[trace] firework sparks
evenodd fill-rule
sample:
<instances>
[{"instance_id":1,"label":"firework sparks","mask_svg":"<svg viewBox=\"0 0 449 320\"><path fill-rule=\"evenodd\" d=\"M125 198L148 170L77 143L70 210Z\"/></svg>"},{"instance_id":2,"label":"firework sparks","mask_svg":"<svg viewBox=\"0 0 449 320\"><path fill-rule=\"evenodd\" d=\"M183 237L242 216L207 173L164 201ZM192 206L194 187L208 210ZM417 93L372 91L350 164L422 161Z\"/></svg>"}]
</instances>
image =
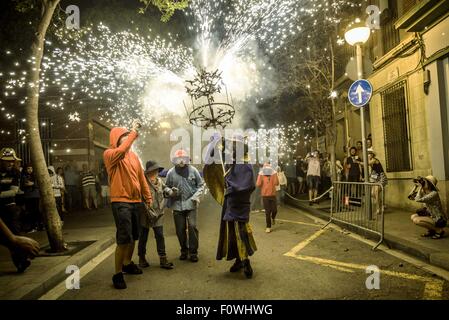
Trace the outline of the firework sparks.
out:
<instances>
[{"instance_id":1,"label":"firework sparks","mask_svg":"<svg viewBox=\"0 0 449 320\"><path fill-rule=\"evenodd\" d=\"M251 103L257 103L270 94L272 73L267 57L274 54L284 46L290 38L302 30L300 17L305 15L313 17L320 10L327 13L326 19L336 23L335 13L344 5L348 5L349 1L337 1L259 0L253 1L193 0L185 13L194 22L188 27L198 40L191 48L180 44L172 35L167 38L152 35L142 36L130 30L114 33L105 24L87 27L78 32L69 32L63 28L58 29L52 39L46 41L46 51L42 61L40 83L40 103L51 108L65 110L62 122L81 122L80 109L84 103L98 101L100 118L112 125L127 125L135 118L141 118L145 127L159 129L159 123L174 115L186 116L182 101L186 100L185 80L190 79L195 72L198 58L202 67L220 69L223 73L223 79L234 99L242 109L247 99L251 98ZM7 119L14 119L16 115L5 107L10 99L24 105L26 101L25 93L27 72L22 69L27 64L34 64L34 57L22 61L14 61L10 70L0 72L4 87L0 110ZM13 51L6 49L3 54L13 56ZM287 136L296 136L290 132Z\"/></svg>"}]
</instances>

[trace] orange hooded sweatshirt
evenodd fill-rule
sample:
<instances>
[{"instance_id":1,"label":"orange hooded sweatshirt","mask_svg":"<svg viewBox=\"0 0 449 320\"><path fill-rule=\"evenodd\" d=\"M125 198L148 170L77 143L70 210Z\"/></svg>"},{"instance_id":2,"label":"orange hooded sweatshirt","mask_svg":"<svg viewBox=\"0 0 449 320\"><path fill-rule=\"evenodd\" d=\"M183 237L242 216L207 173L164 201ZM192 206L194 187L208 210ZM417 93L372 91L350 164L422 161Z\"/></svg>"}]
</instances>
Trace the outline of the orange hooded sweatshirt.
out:
<instances>
[{"instance_id":1,"label":"orange hooded sweatshirt","mask_svg":"<svg viewBox=\"0 0 449 320\"><path fill-rule=\"evenodd\" d=\"M150 190L145 177L144 172L138 157L135 153L130 150L133 143L138 137L137 132L133 131L130 132L126 141L117 147L120 138L129 131L124 128L113 128L110 133L110 148L105 151L103 156L105 165L109 178L111 202L115 202L138 203L143 201L142 197L148 205L152 203L152 198Z\"/></svg>"},{"instance_id":2,"label":"orange hooded sweatshirt","mask_svg":"<svg viewBox=\"0 0 449 320\"><path fill-rule=\"evenodd\" d=\"M261 188L261 193L262 197L276 197L277 193L276 187L280 184L279 183L278 175L275 171L273 175L267 175L259 174L257 179L256 186L260 188Z\"/></svg>"}]
</instances>

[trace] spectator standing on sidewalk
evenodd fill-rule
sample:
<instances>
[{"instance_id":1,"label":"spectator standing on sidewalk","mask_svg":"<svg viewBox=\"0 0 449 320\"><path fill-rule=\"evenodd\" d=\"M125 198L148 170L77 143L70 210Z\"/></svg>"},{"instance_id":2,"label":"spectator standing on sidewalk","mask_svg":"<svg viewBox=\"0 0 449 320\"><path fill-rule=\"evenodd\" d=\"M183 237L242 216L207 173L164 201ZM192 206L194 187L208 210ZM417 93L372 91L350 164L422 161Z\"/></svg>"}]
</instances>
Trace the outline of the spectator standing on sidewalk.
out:
<instances>
[{"instance_id":1,"label":"spectator standing on sidewalk","mask_svg":"<svg viewBox=\"0 0 449 320\"><path fill-rule=\"evenodd\" d=\"M282 203L280 202L285 202L285 192L287 185L287 179L284 172L282 168L282 166L279 166L277 170L279 182L279 186L277 188L277 196L278 204Z\"/></svg>"},{"instance_id":2,"label":"spectator standing on sidewalk","mask_svg":"<svg viewBox=\"0 0 449 320\"><path fill-rule=\"evenodd\" d=\"M133 143L138 137L138 130L141 126L138 121L134 121L130 132L125 128L116 127L111 130L110 135L110 147L103 153L104 161L109 177L111 193L112 210L117 230L116 235L116 239L117 245L115 253L115 273L112 279L115 289L126 289L127 286L123 276L123 272L130 274L142 274L142 270L132 262L132 258L135 246L135 241L138 240L139 232L139 215L142 208L142 199L144 199L146 207L151 207L153 202L150 190L148 186L140 160L136 154L131 149Z\"/></svg>"},{"instance_id":3,"label":"spectator standing on sidewalk","mask_svg":"<svg viewBox=\"0 0 449 320\"><path fill-rule=\"evenodd\" d=\"M15 167L15 162L22 160L16 156L14 149L10 148L3 148L0 152L0 219L2 222L2 231L6 232L9 239L20 234L21 229L20 216L20 209L16 204L15 198L19 190L20 173ZM10 249L12 260L18 271L20 273L24 272L30 265L27 254L10 246L10 242L5 239L0 239L0 242L5 245ZM12 234L12 235L8 233L8 229Z\"/></svg>"},{"instance_id":4,"label":"spectator standing on sidewalk","mask_svg":"<svg viewBox=\"0 0 449 320\"><path fill-rule=\"evenodd\" d=\"M65 184L64 171L62 167L58 167L56 170L56 173L61 180L62 178L63 186L61 190L62 211L63 215L67 213L66 206L66 199L67 191L65 187Z\"/></svg>"},{"instance_id":5,"label":"spectator standing on sidewalk","mask_svg":"<svg viewBox=\"0 0 449 320\"><path fill-rule=\"evenodd\" d=\"M296 163L296 167L297 185L298 187L296 191L296 195L300 195L304 193L305 191L305 185L306 175L304 169L304 163L303 161L299 156Z\"/></svg>"},{"instance_id":6,"label":"spectator standing on sidewalk","mask_svg":"<svg viewBox=\"0 0 449 320\"><path fill-rule=\"evenodd\" d=\"M99 177L99 181L101 189L101 193L102 203L103 207L108 207L110 202L110 195L109 180L106 168L103 163L100 169Z\"/></svg>"},{"instance_id":7,"label":"spectator standing on sidewalk","mask_svg":"<svg viewBox=\"0 0 449 320\"><path fill-rule=\"evenodd\" d=\"M294 158L292 158L286 166L285 173L288 183L287 187L287 191L293 198L296 194L296 186L297 182L296 167Z\"/></svg>"},{"instance_id":8,"label":"spectator standing on sidewalk","mask_svg":"<svg viewBox=\"0 0 449 320\"><path fill-rule=\"evenodd\" d=\"M347 159L346 164L348 171L348 182L361 182L362 178L361 168L361 164L362 160L361 159L357 154L357 148L353 147L350 150L350 155Z\"/></svg>"},{"instance_id":9,"label":"spectator standing on sidewalk","mask_svg":"<svg viewBox=\"0 0 449 320\"><path fill-rule=\"evenodd\" d=\"M97 192L96 187L97 179L93 172L89 170L87 165L83 163L83 170L81 173L81 182L83 193L84 205L87 210L91 210L91 203L93 203L95 209L98 209Z\"/></svg>"},{"instance_id":10,"label":"spectator standing on sidewalk","mask_svg":"<svg viewBox=\"0 0 449 320\"><path fill-rule=\"evenodd\" d=\"M384 190L388 183L388 179L381 163L376 157L375 153L372 151L368 151L368 163L371 169L370 171L369 182L372 183L381 184ZM379 214L381 208L385 209L385 205L382 201L382 189L378 186L374 186L372 189L372 196L374 200L378 207L376 213Z\"/></svg>"},{"instance_id":11,"label":"spectator standing on sidewalk","mask_svg":"<svg viewBox=\"0 0 449 320\"><path fill-rule=\"evenodd\" d=\"M29 217L29 222L31 231L41 231L44 229L44 225L40 209L40 195L38 186L37 181L34 174L32 164L27 164L24 171L22 175L22 190L24 191L25 203L26 211Z\"/></svg>"},{"instance_id":12,"label":"spectator standing on sidewalk","mask_svg":"<svg viewBox=\"0 0 449 320\"><path fill-rule=\"evenodd\" d=\"M140 220L141 231L140 231L138 247L139 265L142 269L151 266L146 259L146 247L150 228L152 228L155 236L157 250L160 260L160 267L164 269L173 269L173 264L167 260L165 245L165 241L163 229L164 215L164 210L166 202L164 196L168 196L173 195L173 190L167 187L166 186L158 175L164 168L160 166L154 161L151 160L146 163L146 168L145 175L152 195L153 203L151 209L154 214L150 216L147 211L141 211Z\"/></svg>"},{"instance_id":13,"label":"spectator standing on sidewalk","mask_svg":"<svg viewBox=\"0 0 449 320\"><path fill-rule=\"evenodd\" d=\"M167 207L172 209L173 213L177 236L181 249L180 260L186 260L190 254L190 262L198 262L199 232L197 226L197 211L200 201L200 197L204 190L204 183L197 169L190 165L190 158L185 150L177 150L172 160L174 167L169 170L167 175L166 182L167 187L171 188L175 188L175 196L169 198L167 202Z\"/></svg>"},{"instance_id":14,"label":"spectator standing on sidewalk","mask_svg":"<svg viewBox=\"0 0 449 320\"><path fill-rule=\"evenodd\" d=\"M61 220L62 224L64 223L64 215L62 209L62 198L61 194L63 189L64 189L64 182L62 178L58 175L57 175L53 166L49 166L48 169L53 189L57 210Z\"/></svg>"},{"instance_id":15,"label":"spectator standing on sidewalk","mask_svg":"<svg viewBox=\"0 0 449 320\"><path fill-rule=\"evenodd\" d=\"M316 151L307 155L306 160L308 164L307 176L307 180L309 192L309 205L311 206L319 201L315 200L318 196L318 189L321 182L321 166L319 158L319 153L320 152Z\"/></svg>"},{"instance_id":16,"label":"spectator standing on sidewalk","mask_svg":"<svg viewBox=\"0 0 449 320\"><path fill-rule=\"evenodd\" d=\"M76 171L74 167L68 164L65 168L65 185L67 192L67 205L66 209L71 211L79 207L79 205L82 201L81 202L80 190L81 192L80 185L80 173Z\"/></svg>"},{"instance_id":17,"label":"spectator standing on sidewalk","mask_svg":"<svg viewBox=\"0 0 449 320\"><path fill-rule=\"evenodd\" d=\"M266 216L266 233L271 233L271 227L277 222L275 221L277 214L277 200L276 195L277 191L276 189L279 184L278 174L276 172L271 166L270 163L265 163L262 170L259 174L257 179L256 186L261 189L261 193L263 198L263 202Z\"/></svg>"}]
</instances>

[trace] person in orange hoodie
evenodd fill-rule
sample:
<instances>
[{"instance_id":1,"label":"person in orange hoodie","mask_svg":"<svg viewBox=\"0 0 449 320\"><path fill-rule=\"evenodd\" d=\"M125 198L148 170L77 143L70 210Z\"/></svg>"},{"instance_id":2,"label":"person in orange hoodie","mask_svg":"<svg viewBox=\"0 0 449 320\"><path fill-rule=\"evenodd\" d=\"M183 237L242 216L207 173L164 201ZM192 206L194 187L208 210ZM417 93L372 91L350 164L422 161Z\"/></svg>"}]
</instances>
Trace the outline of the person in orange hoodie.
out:
<instances>
[{"instance_id":1,"label":"person in orange hoodie","mask_svg":"<svg viewBox=\"0 0 449 320\"><path fill-rule=\"evenodd\" d=\"M257 187L261 188L261 194L263 199L263 203L266 215L266 233L270 233L271 231L272 224L275 224L275 220L277 213L277 192L276 187L279 186L279 181L278 176L276 171L272 168L270 163L266 163L263 168L259 173L256 184Z\"/></svg>"},{"instance_id":2,"label":"person in orange hoodie","mask_svg":"<svg viewBox=\"0 0 449 320\"><path fill-rule=\"evenodd\" d=\"M116 237L117 246L115 253L115 274L112 279L115 289L124 289L127 287L122 273L133 274L142 274L142 270L137 267L132 261L133 252L135 247L135 241L138 240L139 214L143 207L143 199L147 207L151 207L152 203L152 196L144 174L143 168L137 155L130 150L133 143L138 137L138 130L141 126L138 121L134 121L130 132L125 128L113 128L110 133L110 148L105 151L103 156L105 165L109 177L111 204L117 230Z\"/></svg>"}]
</instances>

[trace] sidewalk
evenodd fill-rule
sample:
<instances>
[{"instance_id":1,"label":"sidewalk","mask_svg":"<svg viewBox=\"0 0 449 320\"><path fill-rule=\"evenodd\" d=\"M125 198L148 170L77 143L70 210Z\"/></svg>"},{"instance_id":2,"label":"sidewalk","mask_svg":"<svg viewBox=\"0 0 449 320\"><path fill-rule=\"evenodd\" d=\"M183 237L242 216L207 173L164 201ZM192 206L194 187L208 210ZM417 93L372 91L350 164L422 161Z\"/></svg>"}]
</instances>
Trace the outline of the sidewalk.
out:
<instances>
[{"instance_id":1,"label":"sidewalk","mask_svg":"<svg viewBox=\"0 0 449 320\"><path fill-rule=\"evenodd\" d=\"M66 216L63 230L63 234L65 242L92 241L94 242L71 256L43 257L38 257L33 260L31 266L22 274L17 274L16 269L10 258L9 252L5 247L0 247L0 300L37 299L60 282L67 278L66 269L68 265L75 265L81 267L114 243L115 239L115 228L112 214L109 208L89 212L85 211L71 213ZM38 241L42 248L48 245L48 241L46 232L37 232L25 235Z\"/></svg>"},{"instance_id":2,"label":"sidewalk","mask_svg":"<svg viewBox=\"0 0 449 320\"><path fill-rule=\"evenodd\" d=\"M408 254L425 261L433 265L449 270L449 236L446 236L442 239L436 240L420 237L425 230L414 225L410 219L413 212L408 212L404 210L392 208L387 208L385 215L385 227L384 242L391 248L403 251ZM324 200L318 205L309 206L307 195L301 195L299 198L300 201L291 199L287 197L286 203L291 206L298 208L326 220L330 218L330 209L331 205L330 200ZM367 236L365 232L353 228L351 231ZM448 233L448 228L445 232Z\"/></svg>"}]
</instances>

